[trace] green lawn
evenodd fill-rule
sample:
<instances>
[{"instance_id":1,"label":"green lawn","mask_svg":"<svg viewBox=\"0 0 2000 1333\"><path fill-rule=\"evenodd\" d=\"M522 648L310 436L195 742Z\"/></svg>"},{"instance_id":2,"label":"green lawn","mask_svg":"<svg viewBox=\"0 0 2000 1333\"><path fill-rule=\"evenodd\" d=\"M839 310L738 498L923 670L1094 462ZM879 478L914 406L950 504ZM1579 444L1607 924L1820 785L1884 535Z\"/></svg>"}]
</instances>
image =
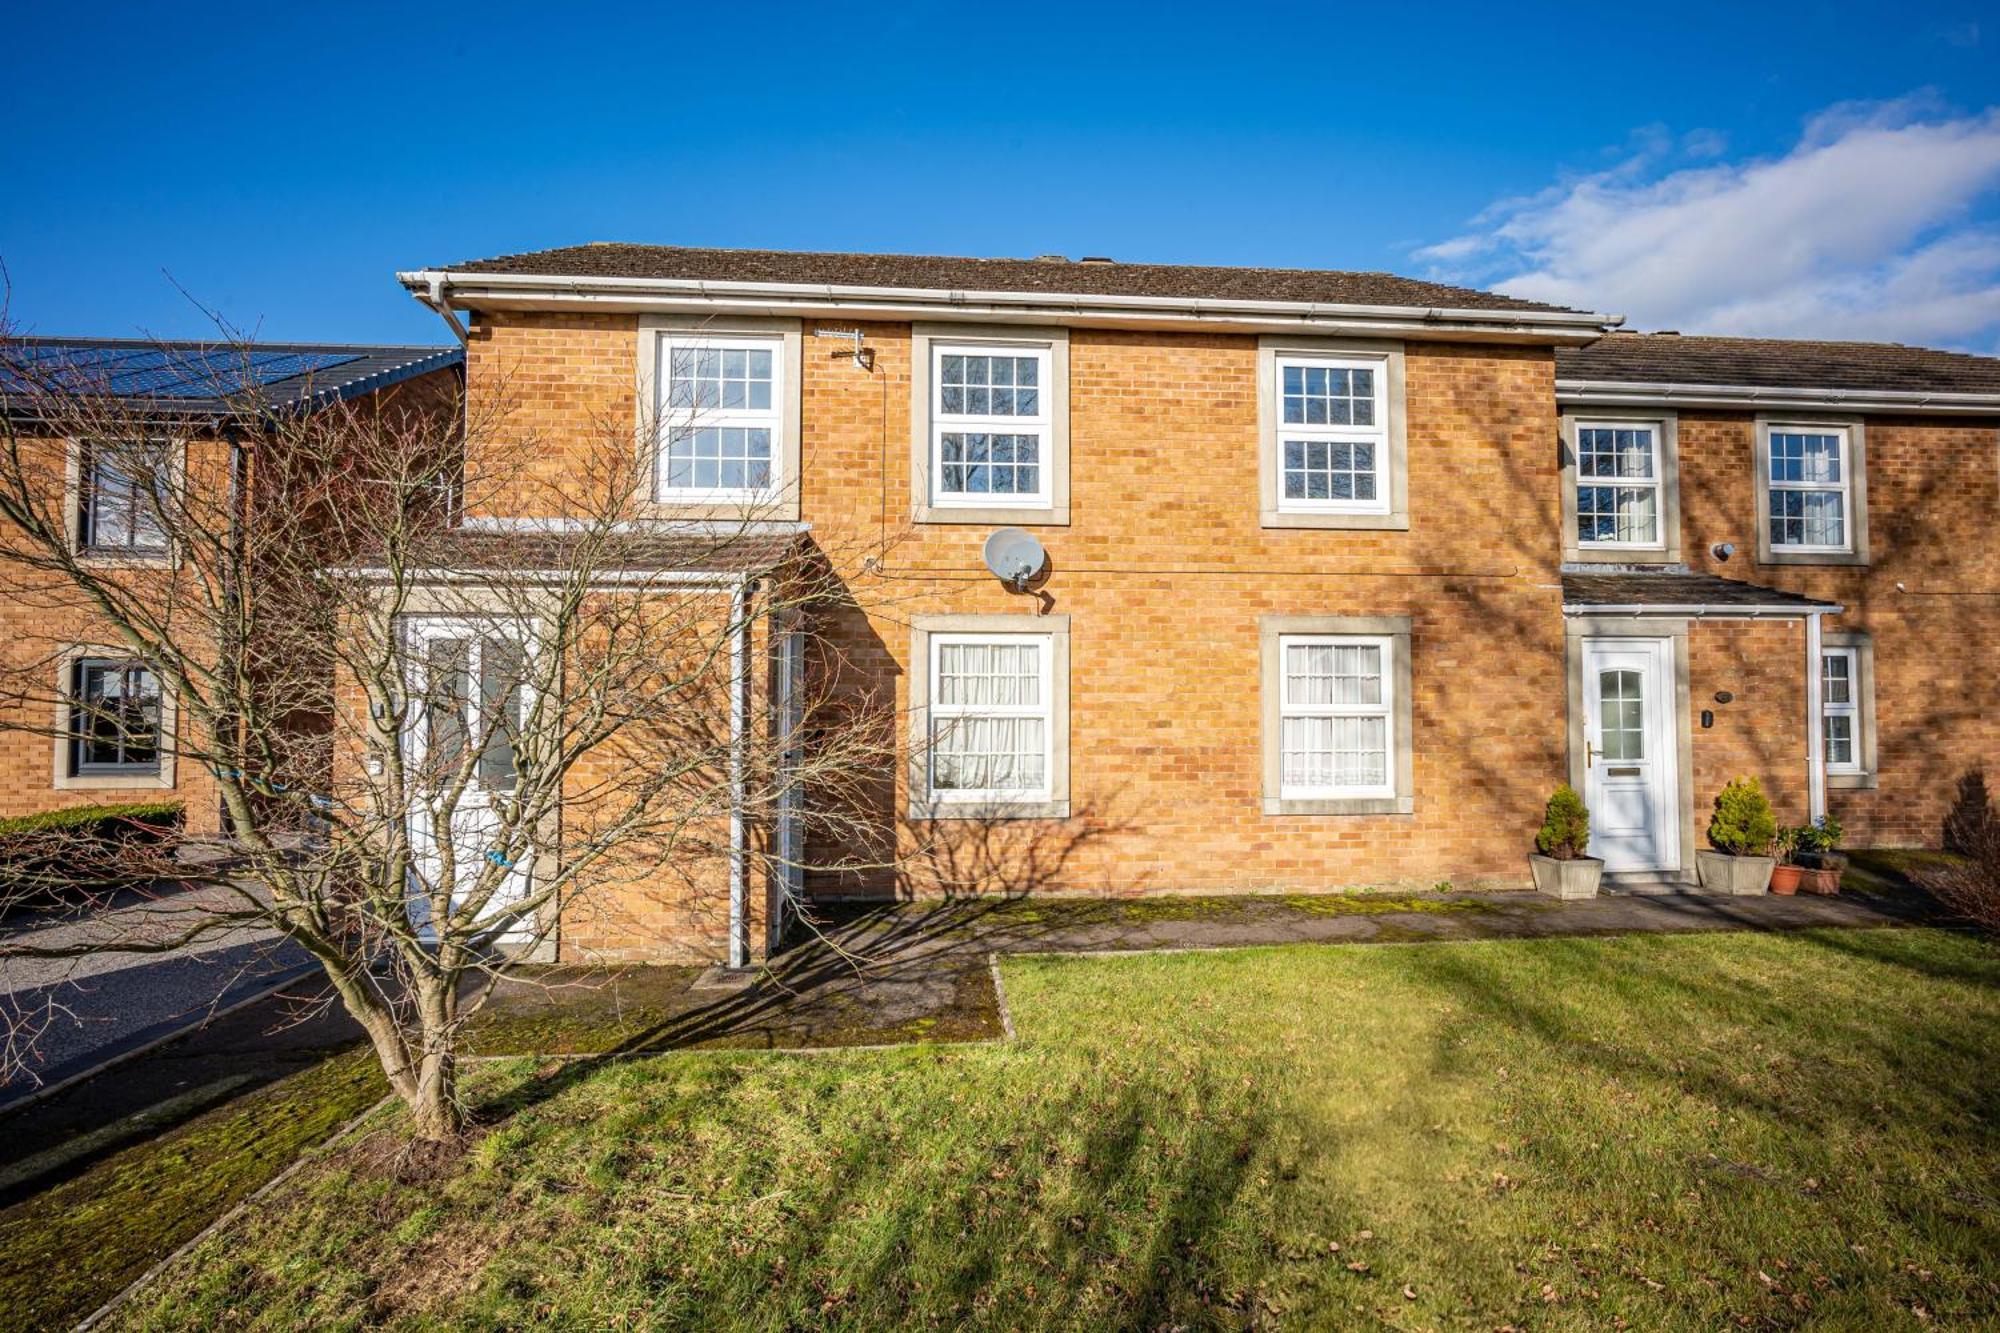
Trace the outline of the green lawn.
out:
<instances>
[{"instance_id":1,"label":"green lawn","mask_svg":"<svg viewBox=\"0 0 2000 1333\"><path fill-rule=\"evenodd\" d=\"M482 1069L495 1125L458 1175L438 1185L401 1187L340 1154L314 1165L151 1287L123 1322L147 1327L552 1326L578 1327L1225 1326L1287 1322L1427 1328L1911 1327L2000 1322L2000 950L1962 934L1908 930L1268 949L1102 959L1037 957L1003 964L1017 1043L818 1055L667 1054L608 1065L510 1063Z\"/></svg>"}]
</instances>

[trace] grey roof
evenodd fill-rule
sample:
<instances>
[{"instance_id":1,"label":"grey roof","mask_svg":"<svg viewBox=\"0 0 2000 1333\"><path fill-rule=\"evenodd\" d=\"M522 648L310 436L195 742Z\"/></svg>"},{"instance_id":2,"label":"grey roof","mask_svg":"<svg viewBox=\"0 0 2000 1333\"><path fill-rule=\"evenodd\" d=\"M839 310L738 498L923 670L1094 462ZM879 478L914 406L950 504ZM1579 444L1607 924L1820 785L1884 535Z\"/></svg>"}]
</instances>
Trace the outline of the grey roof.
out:
<instances>
[{"instance_id":1,"label":"grey roof","mask_svg":"<svg viewBox=\"0 0 2000 1333\"><path fill-rule=\"evenodd\" d=\"M1614 332L1584 347L1556 349L1557 380L1590 380L1640 383L1906 392L2000 393L2000 359L1896 344L1767 339Z\"/></svg>"},{"instance_id":2,"label":"grey roof","mask_svg":"<svg viewBox=\"0 0 2000 1333\"><path fill-rule=\"evenodd\" d=\"M35 397L48 393L108 396L168 415L222 416L316 408L377 391L424 373L463 364L464 351L456 346L212 342L80 337L17 336L0 339L0 396L11 409L32 408Z\"/></svg>"},{"instance_id":3,"label":"grey roof","mask_svg":"<svg viewBox=\"0 0 2000 1333\"><path fill-rule=\"evenodd\" d=\"M1709 574L1676 570L1619 571L1611 572L1564 572L1562 576L1563 601L1566 606L1646 607L1708 607L1781 612L1839 611L1839 605L1794 593Z\"/></svg>"},{"instance_id":4,"label":"grey roof","mask_svg":"<svg viewBox=\"0 0 2000 1333\"><path fill-rule=\"evenodd\" d=\"M469 261L437 267L451 273L662 279L826 285L899 289L1088 296L1132 296L1218 300L1246 300L1418 308L1579 314L1586 313L1483 291L1375 272L1077 261L1057 257L1032 259L720 249L600 242Z\"/></svg>"}]
</instances>

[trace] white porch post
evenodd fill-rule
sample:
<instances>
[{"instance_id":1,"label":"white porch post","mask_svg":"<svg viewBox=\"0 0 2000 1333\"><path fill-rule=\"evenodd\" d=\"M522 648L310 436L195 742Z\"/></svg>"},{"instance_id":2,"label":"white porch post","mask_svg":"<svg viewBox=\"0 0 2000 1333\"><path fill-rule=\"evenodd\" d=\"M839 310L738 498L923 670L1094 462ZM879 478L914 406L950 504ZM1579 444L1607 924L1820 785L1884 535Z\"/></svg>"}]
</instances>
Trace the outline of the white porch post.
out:
<instances>
[{"instance_id":1,"label":"white porch post","mask_svg":"<svg viewBox=\"0 0 2000 1333\"><path fill-rule=\"evenodd\" d=\"M747 910L748 875L745 816L745 758L749 677L749 635L748 610L751 591L748 578L739 578L731 597L729 660L730 665L728 778L730 794L729 831L729 885L727 966L739 969L748 965Z\"/></svg>"},{"instance_id":2,"label":"white porch post","mask_svg":"<svg viewBox=\"0 0 2000 1333\"><path fill-rule=\"evenodd\" d=\"M1808 816L1815 823L1826 815L1826 775L1824 749L1822 613L1814 612L1806 616L1806 713L1808 780Z\"/></svg>"}]
</instances>

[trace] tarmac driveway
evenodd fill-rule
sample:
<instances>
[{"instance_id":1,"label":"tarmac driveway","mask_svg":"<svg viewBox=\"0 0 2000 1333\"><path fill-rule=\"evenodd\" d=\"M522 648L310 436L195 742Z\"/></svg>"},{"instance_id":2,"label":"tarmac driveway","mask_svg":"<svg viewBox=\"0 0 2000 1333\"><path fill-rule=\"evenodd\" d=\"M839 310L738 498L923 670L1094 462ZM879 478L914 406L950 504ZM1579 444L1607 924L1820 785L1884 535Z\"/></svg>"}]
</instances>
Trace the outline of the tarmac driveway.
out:
<instances>
[{"instance_id":1,"label":"tarmac driveway","mask_svg":"<svg viewBox=\"0 0 2000 1333\"><path fill-rule=\"evenodd\" d=\"M225 899L226 888L185 888L123 895L106 909L55 911L0 924L0 1089L0 1107L206 1017L300 970L309 960L303 952L270 929L236 927L165 952L118 950L50 960L6 956L7 950L26 946L50 948L85 943L127 946L169 941Z\"/></svg>"}]
</instances>

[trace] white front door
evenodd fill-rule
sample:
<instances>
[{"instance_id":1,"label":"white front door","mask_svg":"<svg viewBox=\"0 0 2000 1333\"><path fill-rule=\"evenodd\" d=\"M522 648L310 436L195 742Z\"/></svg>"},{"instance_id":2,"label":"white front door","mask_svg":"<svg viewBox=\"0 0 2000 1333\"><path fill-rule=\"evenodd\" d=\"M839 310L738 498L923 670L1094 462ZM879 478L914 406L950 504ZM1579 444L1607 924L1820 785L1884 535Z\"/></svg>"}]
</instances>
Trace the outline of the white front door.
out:
<instances>
[{"instance_id":1,"label":"white front door","mask_svg":"<svg viewBox=\"0 0 2000 1333\"><path fill-rule=\"evenodd\" d=\"M1672 872L1682 870L1678 810L1679 785L1671 639L1588 639L1583 650L1583 712L1586 750L1585 801L1590 813L1590 852L1604 860L1606 871Z\"/></svg>"},{"instance_id":2,"label":"white front door","mask_svg":"<svg viewBox=\"0 0 2000 1333\"><path fill-rule=\"evenodd\" d=\"M415 787L410 804L411 837L416 864L411 899L411 920L429 938L427 888L438 884L446 872L442 848L448 842L452 852L453 905L480 888L480 875L495 868L506 871L479 917L499 925L495 939L521 943L532 936L532 923L511 920L511 909L528 893L530 856L522 848L509 846L509 804L517 787L517 737L532 700L526 676L526 637L519 626L459 617L427 617L406 622L413 706L404 737L406 763ZM464 782L454 801L450 792L462 777Z\"/></svg>"}]
</instances>

